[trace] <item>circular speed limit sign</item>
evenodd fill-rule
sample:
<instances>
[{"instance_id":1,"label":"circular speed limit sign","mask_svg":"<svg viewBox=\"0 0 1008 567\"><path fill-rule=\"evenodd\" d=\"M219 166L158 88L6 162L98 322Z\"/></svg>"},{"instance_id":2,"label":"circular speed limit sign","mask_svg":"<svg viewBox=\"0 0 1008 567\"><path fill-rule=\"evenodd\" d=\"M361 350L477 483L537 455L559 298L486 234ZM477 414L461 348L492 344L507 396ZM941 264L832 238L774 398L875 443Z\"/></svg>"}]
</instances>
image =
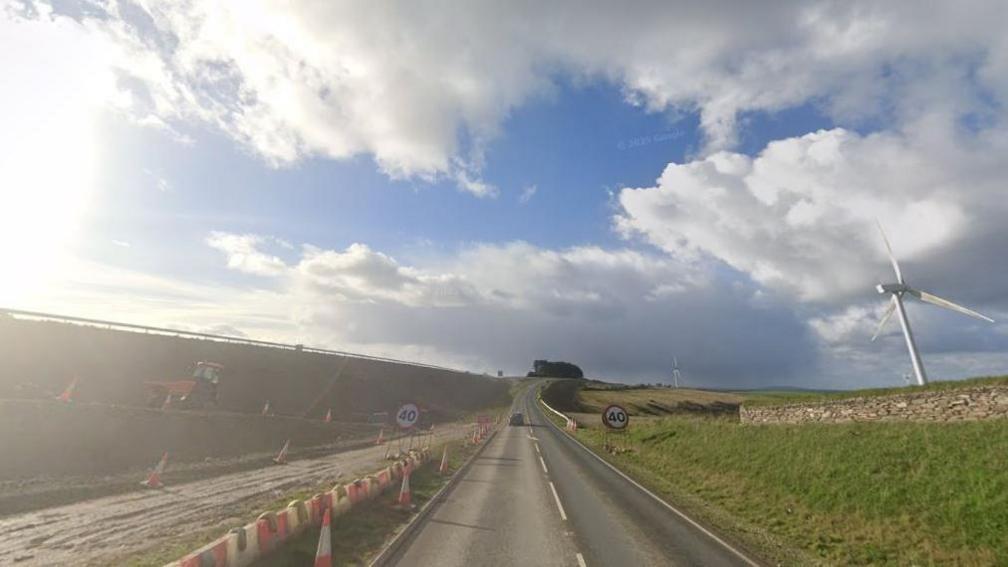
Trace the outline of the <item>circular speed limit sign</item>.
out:
<instances>
[{"instance_id":1,"label":"circular speed limit sign","mask_svg":"<svg viewBox=\"0 0 1008 567\"><path fill-rule=\"evenodd\" d=\"M602 420L604 425L611 429L621 430L626 428L629 422L629 416L624 408L618 405L613 404L605 408L602 415Z\"/></svg>"},{"instance_id":2,"label":"circular speed limit sign","mask_svg":"<svg viewBox=\"0 0 1008 567\"><path fill-rule=\"evenodd\" d=\"M396 420L399 427L405 429L413 427L417 422L419 415L419 411L416 405L412 403L408 403L401 406L396 413Z\"/></svg>"}]
</instances>

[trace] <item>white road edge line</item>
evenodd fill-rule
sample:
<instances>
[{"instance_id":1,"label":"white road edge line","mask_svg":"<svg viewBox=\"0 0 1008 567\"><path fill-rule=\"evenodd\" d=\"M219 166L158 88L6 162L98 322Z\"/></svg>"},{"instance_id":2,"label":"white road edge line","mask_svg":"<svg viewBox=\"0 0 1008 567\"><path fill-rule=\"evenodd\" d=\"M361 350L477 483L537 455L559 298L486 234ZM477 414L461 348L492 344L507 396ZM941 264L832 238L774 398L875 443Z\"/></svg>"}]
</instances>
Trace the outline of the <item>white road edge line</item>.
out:
<instances>
[{"instance_id":1,"label":"white road edge line","mask_svg":"<svg viewBox=\"0 0 1008 567\"><path fill-rule=\"evenodd\" d=\"M549 481L549 485L550 487L560 514L563 521L567 521L567 516L559 498L558 494L552 481Z\"/></svg>"},{"instance_id":2,"label":"white road edge line","mask_svg":"<svg viewBox=\"0 0 1008 567\"><path fill-rule=\"evenodd\" d=\"M579 567L586 567L586 563L581 553L576 553L576 556Z\"/></svg>"},{"instance_id":3,"label":"white road edge line","mask_svg":"<svg viewBox=\"0 0 1008 567\"><path fill-rule=\"evenodd\" d=\"M534 443L535 451L536 449L537 454L541 455L541 451L539 447L538 443Z\"/></svg>"},{"instance_id":4,"label":"white road edge line","mask_svg":"<svg viewBox=\"0 0 1008 567\"><path fill-rule=\"evenodd\" d=\"M749 565L756 567L760 567L759 563L755 562L746 555L674 507L645 487L593 452L572 435L566 434L550 420L547 420L552 427L579 446L590 455L661 504L672 512L733 553ZM558 415L563 415L552 408L543 400L539 398L540 403Z\"/></svg>"},{"instance_id":5,"label":"white road edge line","mask_svg":"<svg viewBox=\"0 0 1008 567\"><path fill-rule=\"evenodd\" d=\"M547 467L541 455L539 457L544 473L549 474Z\"/></svg>"}]
</instances>

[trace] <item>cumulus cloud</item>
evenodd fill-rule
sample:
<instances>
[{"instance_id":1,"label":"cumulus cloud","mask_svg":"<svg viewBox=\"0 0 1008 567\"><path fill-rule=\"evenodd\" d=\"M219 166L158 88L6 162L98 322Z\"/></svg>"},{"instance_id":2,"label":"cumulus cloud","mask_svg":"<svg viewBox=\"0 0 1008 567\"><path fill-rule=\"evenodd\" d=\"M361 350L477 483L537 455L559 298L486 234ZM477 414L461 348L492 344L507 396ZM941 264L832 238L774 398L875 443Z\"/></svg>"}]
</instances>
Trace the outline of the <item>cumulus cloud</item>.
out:
<instances>
[{"instance_id":1,"label":"cumulus cloud","mask_svg":"<svg viewBox=\"0 0 1008 567\"><path fill-rule=\"evenodd\" d=\"M963 150L953 132L946 141L884 133L862 136L840 128L773 142L755 158L726 151L683 164L669 164L654 187L624 189L618 196L622 209L614 223L626 235L640 235L676 257L712 256L749 275L756 282L804 301L840 303L862 294L875 282L894 279L875 223L877 218L886 227L898 257L909 268L908 277L922 274L917 266L942 265L942 257L960 254L971 248L991 248L1004 238L990 229L999 225L1008 208L1001 182L1008 170L978 175L981 169L990 169L989 154L994 148L1006 148L1004 135L990 136L979 151ZM951 272L942 281L951 284L964 275ZM984 267L974 258L978 271ZM996 275L1007 275L997 267Z\"/></svg>"},{"instance_id":2,"label":"cumulus cloud","mask_svg":"<svg viewBox=\"0 0 1008 567\"><path fill-rule=\"evenodd\" d=\"M746 3L654 3L629 9L609 2L533 5L466 3L445 11L426 3L352 5L259 0L238 4L173 0L149 0L142 2L22 3L22 18L56 10L115 47L108 64L119 75L117 106L141 121L171 125L192 121L209 122L277 165L315 155L342 158L368 153L389 176L453 177L462 189L484 197L496 192L477 176L484 146L495 137L505 116L523 102L549 90L556 75L602 78L623 87L627 101L654 111L698 112L709 152L732 147L740 116L752 111L773 111L814 101L829 115L842 122L905 121L934 110L984 120L987 113L1008 103L1008 46L1000 23L1008 19L1008 4L980 0L933 6L921 11L917 2L776 2L769 6Z\"/></svg>"},{"instance_id":3,"label":"cumulus cloud","mask_svg":"<svg viewBox=\"0 0 1008 567\"><path fill-rule=\"evenodd\" d=\"M519 365L541 357L566 358L582 364L592 375L661 381L674 353L688 360L696 384L738 385L791 376L814 353L808 328L782 305L756 298L751 287L714 282L703 272L666 258L627 249L611 250L588 246L555 251L520 242L498 245L475 245L421 268L404 264L362 244L353 244L343 250L327 250L303 245L300 258L277 273L274 292L282 295L301 340L378 354L414 354L432 362L461 364L475 368L521 370ZM769 332L754 336L739 320L754 322ZM243 264L231 264L232 269L243 270Z\"/></svg>"},{"instance_id":4,"label":"cumulus cloud","mask_svg":"<svg viewBox=\"0 0 1008 567\"><path fill-rule=\"evenodd\" d=\"M863 136L840 128L772 142L755 158L724 151L681 164L669 164L653 187L622 189L618 198L621 209L613 221L625 237L641 237L681 261L721 261L768 291L787 299L807 321L834 373L841 368L877 375L887 367L901 368L906 355L894 321L878 344L868 342L886 302L871 289L875 283L895 280L875 224L878 218L885 226L909 284L971 306L1000 320L1008 310L1008 300L1003 293L1008 267L1001 259L1008 239L1002 224L1008 209L1008 192L1003 185L1008 165L993 158L1008 149L1006 132L995 127L977 134L960 132L952 123L941 124L929 117L926 125L914 125L911 133L880 133ZM913 325L924 353L947 353L945 368L976 368L968 357L1008 347L1006 327L981 323L908 300Z\"/></svg>"},{"instance_id":5,"label":"cumulus cloud","mask_svg":"<svg viewBox=\"0 0 1008 567\"><path fill-rule=\"evenodd\" d=\"M247 234L240 235L221 232L212 232L206 239L207 244L213 248L225 253L228 267L250 274L265 276L272 276L279 275L285 271L286 265L279 257L263 252L258 247L270 241L283 244L283 241L257 235Z\"/></svg>"}]
</instances>

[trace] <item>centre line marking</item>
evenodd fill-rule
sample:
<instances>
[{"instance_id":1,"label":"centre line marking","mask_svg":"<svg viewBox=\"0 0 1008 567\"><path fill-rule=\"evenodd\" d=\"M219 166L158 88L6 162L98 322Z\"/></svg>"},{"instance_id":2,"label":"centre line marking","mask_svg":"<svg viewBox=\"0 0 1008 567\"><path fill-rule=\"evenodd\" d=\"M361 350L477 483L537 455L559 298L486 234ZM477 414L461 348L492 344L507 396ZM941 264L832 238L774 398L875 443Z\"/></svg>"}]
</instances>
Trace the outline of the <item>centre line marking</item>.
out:
<instances>
[{"instance_id":1,"label":"centre line marking","mask_svg":"<svg viewBox=\"0 0 1008 567\"><path fill-rule=\"evenodd\" d=\"M553 494L555 501L560 513L562 521L567 521L567 516L559 498L558 494L552 481L550 481L549 485Z\"/></svg>"},{"instance_id":2,"label":"centre line marking","mask_svg":"<svg viewBox=\"0 0 1008 567\"><path fill-rule=\"evenodd\" d=\"M541 463L544 473L548 474L547 466L546 465L541 455L539 458L539 459Z\"/></svg>"},{"instance_id":3,"label":"centre line marking","mask_svg":"<svg viewBox=\"0 0 1008 567\"><path fill-rule=\"evenodd\" d=\"M581 553L577 552L579 553L576 553L576 558L578 563L580 567L586 567L586 563Z\"/></svg>"}]
</instances>

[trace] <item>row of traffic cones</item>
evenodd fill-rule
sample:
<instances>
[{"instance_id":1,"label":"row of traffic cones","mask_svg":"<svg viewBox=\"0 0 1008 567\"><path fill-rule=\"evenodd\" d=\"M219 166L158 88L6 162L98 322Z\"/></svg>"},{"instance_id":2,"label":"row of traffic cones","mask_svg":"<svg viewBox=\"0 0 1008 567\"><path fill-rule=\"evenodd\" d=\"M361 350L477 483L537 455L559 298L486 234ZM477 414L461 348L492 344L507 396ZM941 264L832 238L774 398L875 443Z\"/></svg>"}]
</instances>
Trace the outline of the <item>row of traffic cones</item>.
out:
<instances>
[{"instance_id":1,"label":"row of traffic cones","mask_svg":"<svg viewBox=\"0 0 1008 567\"><path fill-rule=\"evenodd\" d=\"M471 441L474 445L479 443L489 435L490 429L489 424L476 424L473 430Z\"/></svg>"},{"instance_id":2,"label":"row of traffic cones","mask_svg":"<svg viewBox=\"0 0 1008 567\"><path fill-rule=\"evenodd\" d=\"M147 479L139 483L148 488L160 488L164 486L161 476L164 472L168 458L169 453L165 451L155 468L151 470ZM288 463L288 455L290 444L290 439L286 440L279 453L273 459L274 463L283 465Z\"/></svg>"}]
</instances>

